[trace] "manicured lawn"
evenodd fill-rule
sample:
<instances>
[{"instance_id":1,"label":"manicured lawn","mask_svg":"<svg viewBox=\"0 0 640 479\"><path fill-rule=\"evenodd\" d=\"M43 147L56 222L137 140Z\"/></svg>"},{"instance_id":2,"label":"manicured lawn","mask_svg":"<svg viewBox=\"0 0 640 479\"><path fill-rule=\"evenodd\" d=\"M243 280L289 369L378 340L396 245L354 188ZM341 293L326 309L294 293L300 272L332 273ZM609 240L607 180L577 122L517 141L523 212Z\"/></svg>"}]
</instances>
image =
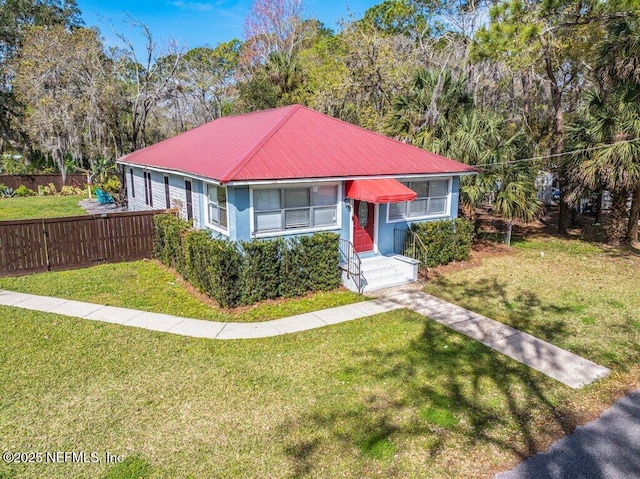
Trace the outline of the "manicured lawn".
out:
<instances>
[{"instance_id":1,"label":"manicured lawn","mask_svg":"<svg viewBox=\"0 0 640 479\"><path fill-rule=\"evenodd\" d=\"M114 306L124 307L199 319L218 321L233 321L248 322L269 320L352 303L365 300L364 298L349 291L343 290L316 293L307 297L263 303L252 306L227 310L219 308L204 298L194 296L181 280L154 261L138 261L126 263L107 264L85 269L37 274L18 277L0 278L0 289L51 296Z\"/></svg>"},{"instance_id":2,"label":"manicured lawn","mask_svg":"<svg viewBox=\"0 0 640 479\"><path fill-rule=\"evenodd\" d=\"M141 477L349 477L480 477L531 451L550 436L574 426L572 400L590 395L590 390L577 393L415 313L399 311L303 333L259 340L227 341L200 340L6 307L1 307L0 356L3 366L0 375L0 433L5 451L80 451L120 454L150 473ZM103 464L48 464L0 465L0 477L41 478L95 478L111 472L113 477L134 478L138 475L116 475L119 467Z\"/></svg>"},{"instance_id":3,"label":"manicured lawn","mask_svg":"<svg viewBox=\"0 0 640 479\"><path fill-rule=\"evenodd\" d=\"M513 254L485 259L479 267L451 273L427 285L425 291L520 329L611 368L628 366L640 362L640 304L639 285L640 257L635 253L601 248L589 243L548 238L540 240L516 243Z\"/></svg>"},{"instance_id":4,"label":"manicured lawn","mask_svg":"<svg viewBox=\"0 0 640 479\"><path fill-rule=\"evenodd\" d=\"M33 196L31 197L24 197L4 198L0 199L0 221L14 219L22 219L82 215L87 213L77 203L85 197L83 196Z\"/></svg>"},{"instance_id":5,"label":"manicured lawn","mask_svg":"<svg viewBox=\"0 0 640 479\"><path fill-rule=\"evenodd\" d=\"M1 478L188 477L392 477L489 477L493 471L505 469L594 416L625 391L640 384L640 327L634 275L639 265L637 256L603 251L588 244L553 240L519 244L511 255L488 258L477 268L450 273L427 289L522 328L613 368L612 376L580 390L572 390L418 314L402 310L306 332L257 340L221 341L196 339L0 306L0 435L5 451L105 451L127 457L127 464L0 464ZM127 278L104 268L103 277L114 276L99 289L86 288L86 295L118 295L117 291L132 291L121 300L130 304L156 292L132 273ZM48 281L49 275L39 275L42 295L64 287L65 280ZM179 295L173 307L198 308ZM170 276L157 288L177 289ZM140 272L153 265L133 263ZM81 288L71 285L66 288L78 295ZM65 279L80 282L82 270L76 276ZM129 279L129 287L117 285Z\"/></svg>"}]
</instances>

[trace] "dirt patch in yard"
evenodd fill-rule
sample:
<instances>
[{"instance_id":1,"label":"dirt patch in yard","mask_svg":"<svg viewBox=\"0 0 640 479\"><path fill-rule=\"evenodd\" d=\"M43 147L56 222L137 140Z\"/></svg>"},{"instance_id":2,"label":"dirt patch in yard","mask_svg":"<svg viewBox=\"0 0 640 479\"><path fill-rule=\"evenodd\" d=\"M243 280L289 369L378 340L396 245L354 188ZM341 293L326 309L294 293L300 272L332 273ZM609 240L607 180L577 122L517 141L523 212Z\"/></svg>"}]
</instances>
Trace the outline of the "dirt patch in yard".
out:
<instances>
[{"instance_id":1,"label":"dirt patch in yard","mask_svg":"<svg viewBox=\"0 0 640 479\"><path fill-rule=\"evenodd\" d=\"M469 269L480 265L485 258L500 256L512 253L513 250L501 243L496 243L484 240L481 240L474 243L471 250L469 259L464 261L454 261L445 265L437 266L429 269L428 280L436 278L451 272Z\"/></svg>"}]
</instances>

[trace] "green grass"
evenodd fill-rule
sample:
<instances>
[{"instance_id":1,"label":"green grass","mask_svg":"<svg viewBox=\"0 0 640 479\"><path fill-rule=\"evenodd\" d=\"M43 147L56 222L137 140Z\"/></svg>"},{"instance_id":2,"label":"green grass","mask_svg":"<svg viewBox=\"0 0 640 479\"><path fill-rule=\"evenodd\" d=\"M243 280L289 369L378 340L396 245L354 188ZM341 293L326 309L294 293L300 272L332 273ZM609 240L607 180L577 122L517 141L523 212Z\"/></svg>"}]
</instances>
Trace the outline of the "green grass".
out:
<instances>
[{"instance_id":1,"label":"green grass","mask_svg":"<svg viewBox=\"0 0 640 479\"><path fill-rule=\"evenodd\" d=\"M5 451L97 451L125 456L128 464L0 464L0 476L26 478L126 478L139 473L146 478L183 477L382 477L481 477L530 452L549 434L567 432L573 427L571 401L578 393L418 314L402 310L302 333L258 340L218 341L196 339L0 306L0 360L3 365L0 374L0 433Z\"/></svg>"},{"instance_id":2,"label":"green grass","mask_svg":"<svg viewBox=\"0 0 640 479\"><path fill-rule=\"evenodd\" d=\"M42 218L81 215L86 214L85 210L78 205L79 201L85 197L81 196L33 196L31 197L22 197L6 198L0 199L0 221L5 220L21 219Z\"/></svg>"},{"instance_id":3,"label":"green grass","mask_svg":"<svg viewBox=\"0 0 640 479\"><path fill-rule=\"evenodd\" d=\"M517 243L510 255L486 258L479 267L450 273L427 285L425 291L532 334L609 367L625 367L640 361L640 335L634 323L640 315L640 296L638 292L638 273L640 266L640 256L633 253L607 249L585 242L551 238Z\"/></svg>"},{"instance_id":4,"label":"green grass","mask_svg":"<svg viewBox=\"0 0 640 479\"><path fill-rule=\"evenodd\" d=\"M301 333L257 340L221 341L198 339L0 306L0 433L3 449L11 451L107 451L127 458L123 464L0 464L0 478L47 478L284 477L404 478L409 477L489 477L572 431L578 423L598 414L620 394L637 386L640 375L640 327L635 275L639 265L638 256L582 245L537 242L518 245L510 255L487 258L478 268L453 272L428 286L429 291L519 327L612 368L612 376L576 391L418 314L401 310ZM161 277L150 262L63 273L76 275L50 281L54 274L31 277L32 288L64 288L69 281L89 285L95 271L112 278L102 288L66 286L77 293L115 295L131 290L126 303L154 295L150 282L169 291L179 290L172 277ZM186 296L165 300L195 311ZM131 267L152 280L121 275Z\"/></svg>"},{"instance_id":5,"label":"green grass","mask_svg":"<svg viewBox=\"0 0 640 479\"><path fill-rule=\"evenodd\" d=\"M365 300L361 296L346 290L319 292L306 297L263 303L243 308L229 309L221 309L196 297L185 287L185 283L154 261L137 261L128 263L106 264L90 268L56 272L52 272L16 277L0 278L0 289L43 295L129 308L206 320L250 322L262 321L290 316L352 303Z\"/></svg>"}]
</instances>

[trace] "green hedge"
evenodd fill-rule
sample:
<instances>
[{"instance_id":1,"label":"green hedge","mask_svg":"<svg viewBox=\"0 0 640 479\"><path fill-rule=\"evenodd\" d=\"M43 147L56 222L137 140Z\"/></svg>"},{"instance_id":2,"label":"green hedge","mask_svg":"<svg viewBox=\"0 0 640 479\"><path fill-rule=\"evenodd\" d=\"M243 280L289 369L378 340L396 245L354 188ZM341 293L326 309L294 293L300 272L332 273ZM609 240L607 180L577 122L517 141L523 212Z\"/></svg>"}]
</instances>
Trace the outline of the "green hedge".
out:
<instances>
[{"instance_id":1,"label":"green hedge","mask_svg":"<svg viewBox=\"0 0 640 479\"><path fill-rule=\"evenodd\" d=\"M185 262L185 256L183 246L183 237L186 232L191 226L191 222L183 220L171 214L154 215L154 221L156 233L154 244L154 256L168 266L174 268L184 276L186 275Z\"/></svg>"},{"instance_id":2,"label":"green hedge","mask_svg":"<svg viewBox=\"0 0 640 479\"><path fill-rule=\"evenodd\" d=\"M242 256L233 243L225 240L212 238L208 232L203 230L191 230L184 237L184 251L186 271L185 279L201 291L218 302L221 306L226 307L237 305L240 297L240 276L242 260Z\"/></svg>"},{"instance_id":3,"label":"green hedge","mask_svg":"<svg viewBox=\"0 0 640 479\"><path fill-rule=\"evenodd\" d=\"M188 223L172 215L158 215L153 218L156 226L156 239L154 245L154 255L166 265L176 268L186 280L225 308L280 297L290 297L303 295L308 291L331 290L341 285L341 273L338 267L339 258L338 235L331 233L322 233L290 239L256 240L239 244L223 239L212 238L209 232L202 230L191 230Z\"/></svg>"},{"instance_id":4,"label":"green hedge","mask_svg":"<svg viewBox=\"0 0 640 479\"><path fill-rule=\"evenodd\" d=\"M468 259L474 235L474 226L472 222L463 218L457 218L454 220L443 220L412 224L410 229L416 233L423 241L427 249L427 264L431 267L448 263L454 260L464 260Z\"/></svg>"},{"instance_id":5,"label":"green hedge","mask_svg":"<svg viewBox=\"0 0 640 479\"><path fill-rule=\"evenodd\" d=\"M278 297L281 279L281 269L282 255L285 245L283 239L273 240L255 240L241 243L244 254L242 277L242 303L249 304Z\"/></svg>"},{"instance_id":6,"label":"green hedge","mask_svg":"<svg viewBox=\"0 0 640 479\"><path fill-rule=\"evenodd\" d=\"M300 265L302 272L302 277L306 282L306 286L307 290L329 290L337 288L341 285L341 274L337 266L339 262L339 236L333 233L318 233L310 236L304 236L299 238L299 246L300 250L297 254L301 258Z\"/></svg>"}]
</instances>

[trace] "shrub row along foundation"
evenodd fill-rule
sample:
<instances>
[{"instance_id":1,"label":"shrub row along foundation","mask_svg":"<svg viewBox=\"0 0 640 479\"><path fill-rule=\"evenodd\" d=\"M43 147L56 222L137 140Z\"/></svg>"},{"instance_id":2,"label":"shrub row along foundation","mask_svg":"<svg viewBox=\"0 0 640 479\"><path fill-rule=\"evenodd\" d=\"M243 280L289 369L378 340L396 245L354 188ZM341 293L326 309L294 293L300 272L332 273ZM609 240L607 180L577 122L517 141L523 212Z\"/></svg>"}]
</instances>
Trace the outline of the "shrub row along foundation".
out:
<instances>
[{"instance_id":1,"label":"shrub row along foundation","mask_svg":"<svg viewBox=\"0 0 640 479\"><path fill-rule=\"evenodd\" d=\"M154 217L156 229L154 256L167 265L174 268L190 283L225 308L280 297L290 297L302 295L309 291L331 290L341 285L341 277L338 265L339 260L338 235L331 233L317 233L312 235L286 239L258 240L237 243L224 239L211 237L210 232L203 230L193 230L190 223L171 215L158 215Z\"/></svg>"},{"instance_id":2,"label":"shrub row along foundation","mask_svg":"<svg viewBox=\"0 0 640 479\"><path fill-rule=\"evenodd\" d=\"M474 236L474 223L463 218L457 218L453 221L449 220L433 221L422 223L416 223L411 225L411 229L421 238L427 249L427 266L432 267L439 265L443 265L455 260L459 261L468 259Z\"/></svg>"}]
</instances>

